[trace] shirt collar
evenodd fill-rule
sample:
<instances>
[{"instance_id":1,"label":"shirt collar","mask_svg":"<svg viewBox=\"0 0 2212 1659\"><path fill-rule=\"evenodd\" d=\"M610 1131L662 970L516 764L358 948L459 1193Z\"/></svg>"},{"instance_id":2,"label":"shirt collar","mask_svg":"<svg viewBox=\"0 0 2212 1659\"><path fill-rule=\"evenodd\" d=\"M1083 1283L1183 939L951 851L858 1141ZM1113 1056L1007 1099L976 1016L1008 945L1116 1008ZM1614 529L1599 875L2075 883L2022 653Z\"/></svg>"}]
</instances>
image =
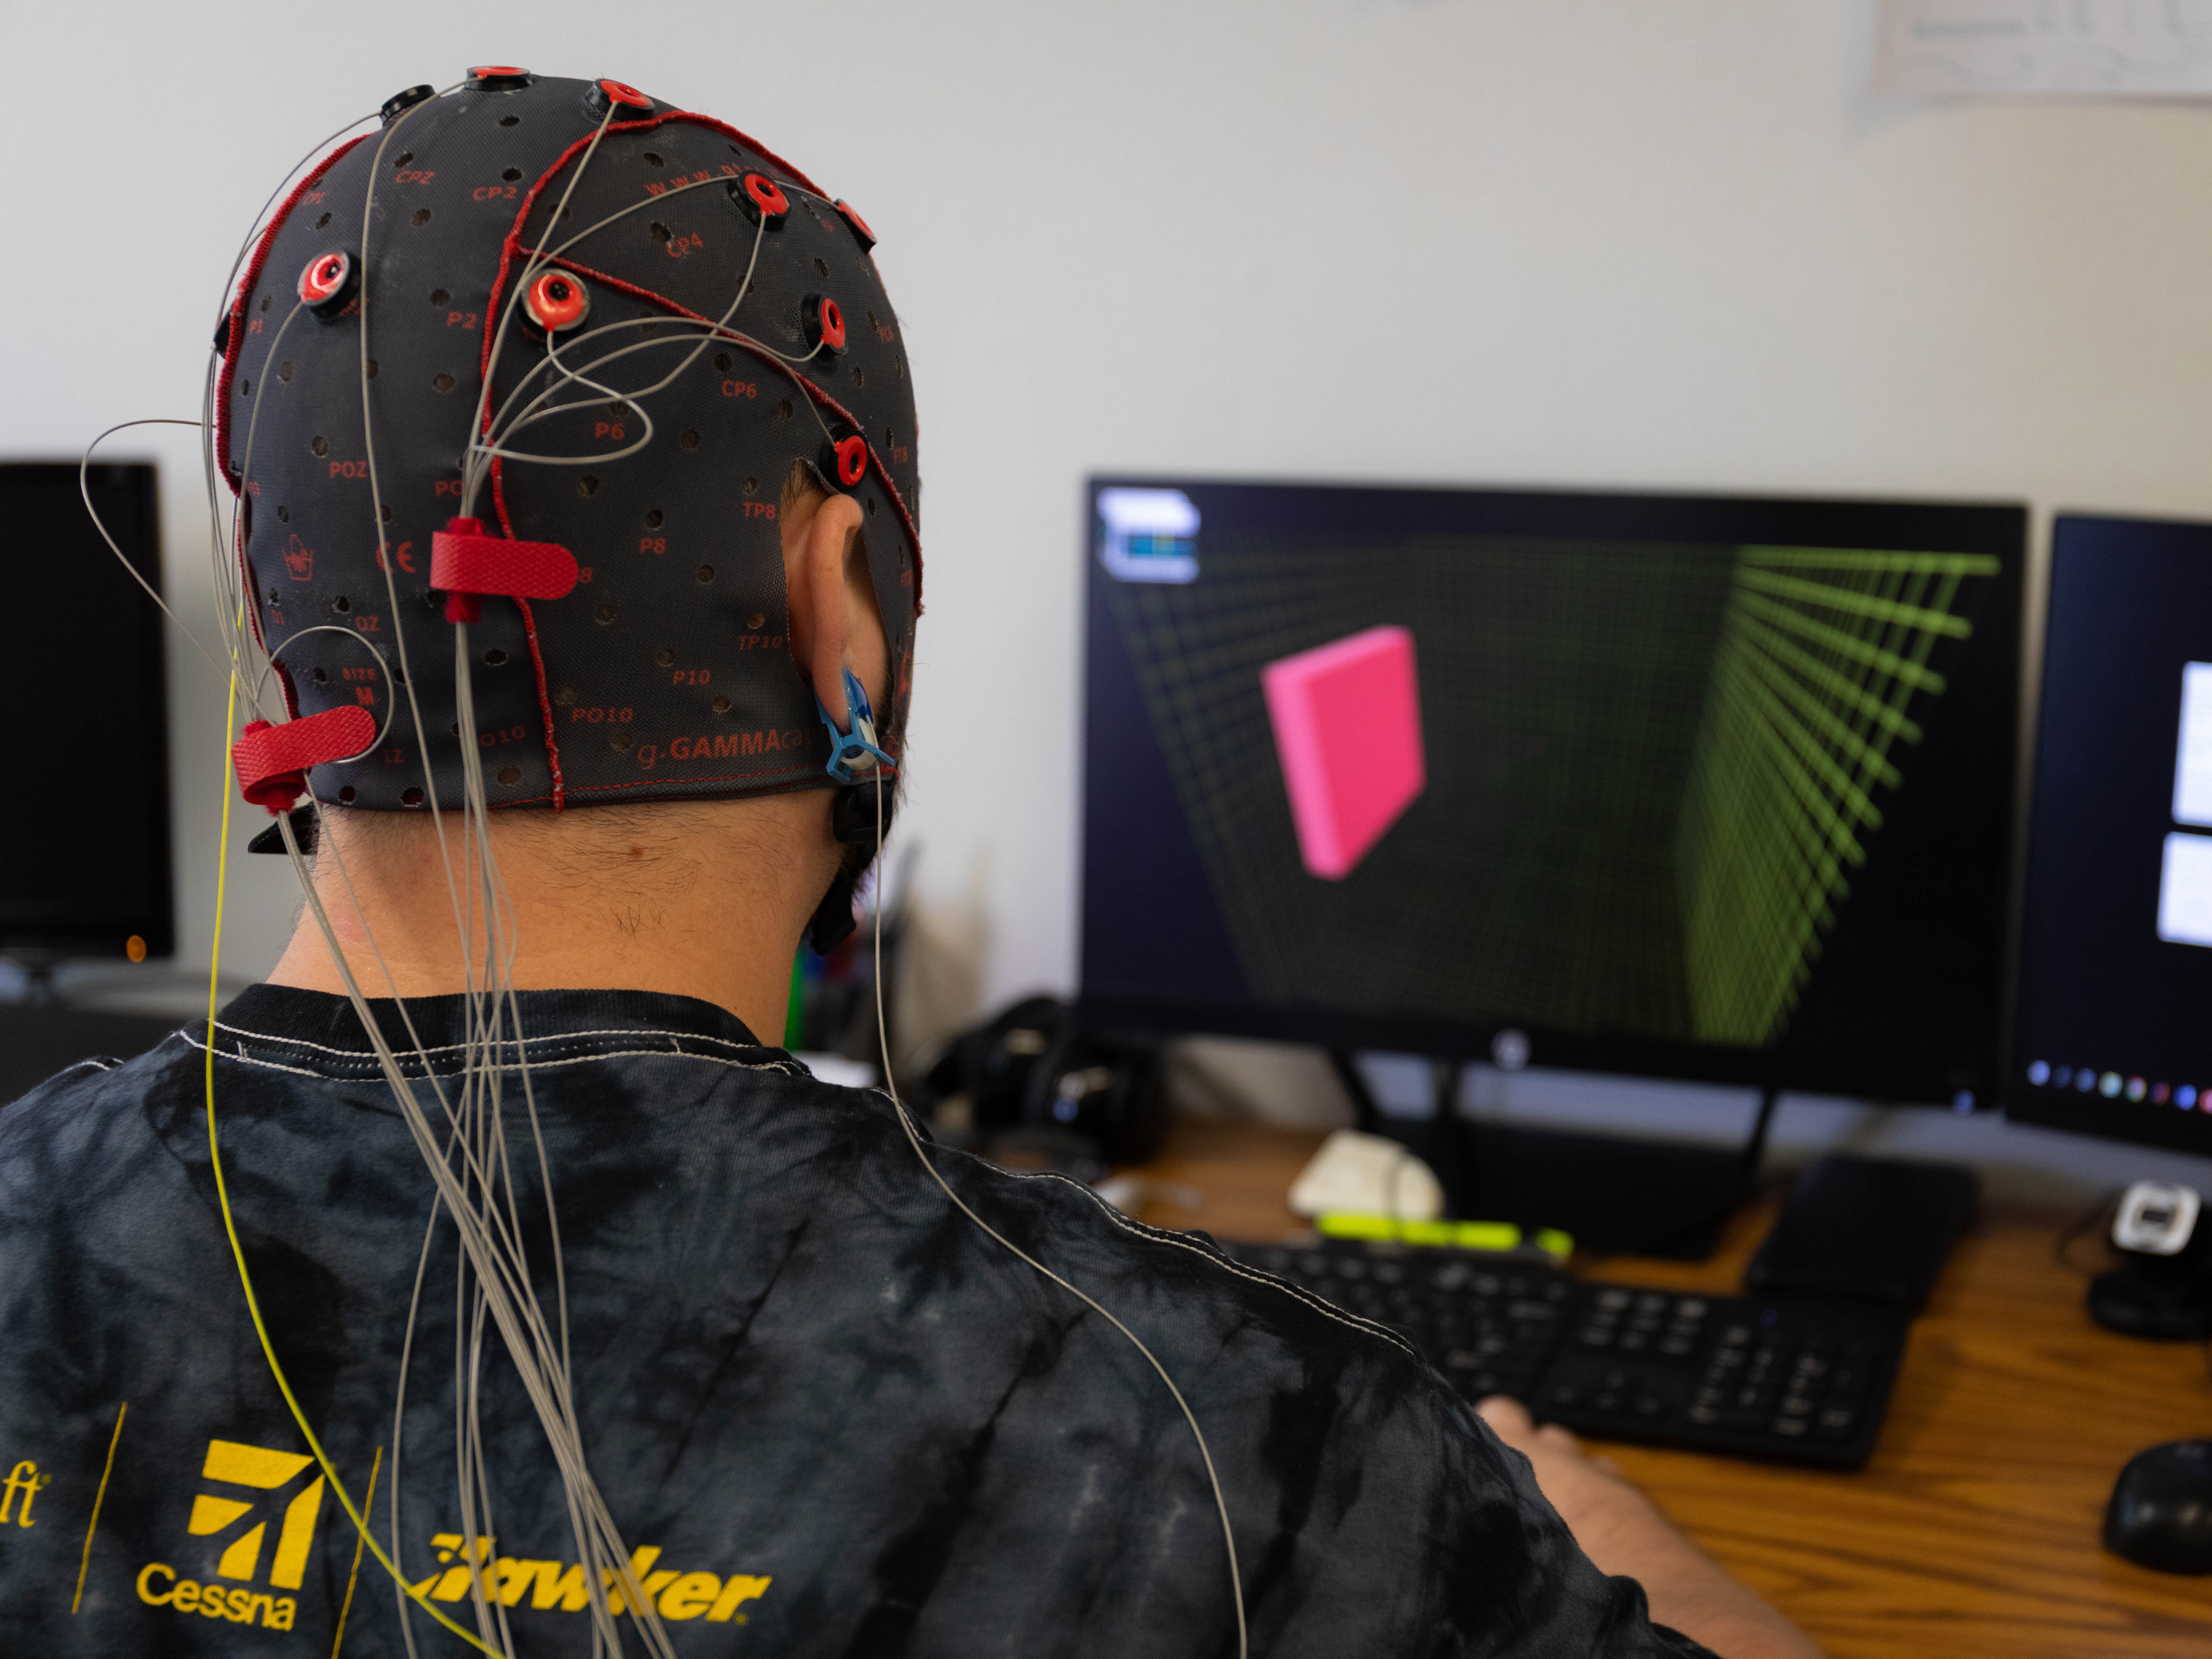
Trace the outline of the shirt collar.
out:
<instances>
[{"instance_id":1,"label":"shirt collar","mask_svg":"<svg viewBox=\"0 0 2212 1659\"><path fill-rule=\"evenodd\" d=\"M576 1057L590 1052L701 1052L769 1061L784 1059L781 1051L764 1047L734 1013L698 999L633 989L521 991L514 996L521 1031L534 1060L548 1045ZM349 1000L338 995L260 983L248 988L218 1013L214 1046L219 1053L282 1047L319 1060L313 1070L343 1073L372 1065L373 1047ZM411 1037L392 999L371 999L368 1005L390 1046L406 1060L419 1046L437 1073L458 1069L467 1029L464 996L410 997L404 1006L415 1033ZM502 1022L501 1036L511 1046L515 1034L513 1023Z\"/></svg>"}]
</instances>

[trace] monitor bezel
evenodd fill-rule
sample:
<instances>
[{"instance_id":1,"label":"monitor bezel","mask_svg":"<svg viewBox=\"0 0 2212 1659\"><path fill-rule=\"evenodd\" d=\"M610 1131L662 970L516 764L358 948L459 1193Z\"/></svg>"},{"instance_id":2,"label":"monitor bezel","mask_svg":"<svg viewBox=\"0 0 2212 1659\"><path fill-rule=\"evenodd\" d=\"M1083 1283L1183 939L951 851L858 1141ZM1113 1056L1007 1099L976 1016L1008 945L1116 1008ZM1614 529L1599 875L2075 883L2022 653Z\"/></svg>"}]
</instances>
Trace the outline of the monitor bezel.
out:
<instances>
[{"instance_id":1,"label":"monitor bezel","mask_svg":"<svg viewBox=\"0 0 2212 1659\"><path fill-rule=\"evenodd\" d=\"M149 665L145 694L137 706L137 726L144 761L128 778L116 778L85 811L143 814L153 894L147 913L120 926L112 920L76 927L19 925L0 911L0 956L34 963L98 959L129 959L128 939L134 934L145 942L147 959L168 958L175 954L176 933L167 687L163 617L153 603L142 597L122 614L100 618L103 651L130 651ZM119 546L137 554L132 566L158 592L163 586L159 466L152 461L114 460L93 463L89 475L96 484L120 486L131 506L133 522L109 526ZM9 477L36 476L46 486L64 484L75 494L81 477L78 461L23 459L0 462L0 492ZM50 725L59 746L65 733L75 743L73 728L58 720ZM58 752L51 775L66 775L71 768ZM105 546L98 547L100 559L114 556Z\"/></svg>"},{"instance_id":2,"label":"monitor bezel","mask_svg":"<svg viewBox=\"0 0 2212 1659\"><path fill-rule=\"evenodd\" d=\"M1922 545L1943 550L1994 552L2006 560L2011 634L2000 639L2005 684L1998 781L2002 807L1994 815L1988 848L1996 925L1982 957L1981 981L1991 1022L1977 1040L1978 1056L1960 1059L1983 1079L1973 1109L1994 1108L2009 1053L2009 975L2016 932L2017 842L2030 507L2022 501L1611 489L1573 489L1119 472L1085 479L1081 555L1084 564L1083 704L1078 812L1078 980L1084 972L1091 833L1089 761L1098 710L1091 664L1099 626L1095 551L1097 492L1109 488L1249 487L1279 490L1372 490L1449 496L1490 509L1486 533L1529 533L1666 542L1671 521L1696 531L1674 539L1839 546ZM1103 992L1079 981L1075 1017L1085 1029L1153 1038L1205 1035L1282 1042L1345 1051L1401 1051L1467 1062L1491 1060L1498 1035L1510 1030L1528 1036L1532 1063L1544 1067L1837 1095L1905 1104L1956 1107L1956 1085L1919 1069L1833 1055L1814 1056L1562 1031L1522 1022L1375 1017L1316 1005L1262 1005Z\"/></svg>"}]
</instances>

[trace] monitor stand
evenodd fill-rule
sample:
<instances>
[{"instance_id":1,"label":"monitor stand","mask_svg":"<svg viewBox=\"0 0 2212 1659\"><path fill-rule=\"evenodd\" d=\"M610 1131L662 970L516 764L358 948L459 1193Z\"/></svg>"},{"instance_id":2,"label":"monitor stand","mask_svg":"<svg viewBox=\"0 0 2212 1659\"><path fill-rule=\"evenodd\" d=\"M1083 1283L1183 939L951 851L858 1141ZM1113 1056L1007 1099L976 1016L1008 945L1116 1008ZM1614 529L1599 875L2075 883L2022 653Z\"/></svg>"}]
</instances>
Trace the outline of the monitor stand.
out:
<instances>
[{"instance_id":1,"label":"monitor stand","mask_svg":"<svg viewBox=\"0 0 2212 1659\"><path fill-rule=\"evenodd\" d=\"M1447 1212L1457 1218L1513 1222L1524 1229L1556 1228L1572 1236L1577 1249L1696 1261L1711 1255L1723 1224L1754 1189L1775 1104L1776 1091L1764 1090L1748 1139L1738 1149L1469 1120L1457 1112L1462 1061L1434 1060L1432 1113L1428 1119L1409 1121L1383 1117L1349 1052L1331 1051L1332 1062L1352 1101L1359 1128L1405 1142L1431 1165L1443 1187Z\"/></svg>"}]
</instances>

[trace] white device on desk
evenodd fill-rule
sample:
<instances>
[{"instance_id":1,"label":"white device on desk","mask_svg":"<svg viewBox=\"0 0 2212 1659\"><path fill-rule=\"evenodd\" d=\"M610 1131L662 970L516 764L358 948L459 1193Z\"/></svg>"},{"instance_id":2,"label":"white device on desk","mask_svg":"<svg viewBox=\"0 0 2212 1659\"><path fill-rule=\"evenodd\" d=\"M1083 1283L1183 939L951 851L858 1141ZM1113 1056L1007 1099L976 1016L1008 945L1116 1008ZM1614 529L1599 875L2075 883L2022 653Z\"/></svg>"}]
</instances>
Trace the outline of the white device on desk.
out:
<instances>
[{"instance_id":1,"label":"white device on desk","mask_svg":"<svg viewBox=\"0 0 2212 1659\"><path fill-rule=\"evenodd\" d=\"M1431 1222L1443 1213L1444 1193L1434 1172L1406 1146L1390 1139L1350 1129L1333 1131L1293 1182L1289 1194L1289 1206L1295 1213L1312 1217L1335 1212L1386 1217L1398 1221Z\"/></svg>"},{"instance_id":2,"label":"white device on desk","mask_svg":"<svg viewBox=\"0 0 2212 1659\"><path fill-rule=\"evenodd\" d=\"M2112 1231L2112 1243L2120 1249L2160 1256L2179 1255L2189 1244L2202 1206L2201 1195L2193 1188L2181 1184L2138 1181L2127 1188L2116 1213Z\"/></svg>"}]
</instances>

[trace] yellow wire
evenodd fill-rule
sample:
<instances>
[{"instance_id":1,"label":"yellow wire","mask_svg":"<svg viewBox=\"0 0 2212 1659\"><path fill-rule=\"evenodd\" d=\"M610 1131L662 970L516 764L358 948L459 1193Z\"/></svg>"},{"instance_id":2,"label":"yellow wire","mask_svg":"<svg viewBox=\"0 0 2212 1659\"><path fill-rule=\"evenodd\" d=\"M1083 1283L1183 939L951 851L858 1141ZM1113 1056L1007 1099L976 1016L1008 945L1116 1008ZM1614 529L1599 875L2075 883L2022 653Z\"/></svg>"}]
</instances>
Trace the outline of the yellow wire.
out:
<instances>
[{"instance_id":1,"label":"yellow wire","mask_svg":"<svg viewBox=\"0 0 2212 1659\"><path fill-rule=\"evenodd\" d=\"M507 1657L430 1604L424 1591L408 1583L374 1538L308 1422L276 1356L256 1297L229 1202L217 1146L215 1086L215 1030L218 1003L217 969L225 895L233 775L228 736L234 726L239 680L234 665L230 680L222 783L222 811L213 941L211 945L206 1067L206 1112L210 1160L221 1212L237 1267L246 1303L270 1370L299 1428L362 1541L389 1575L433 1620L481 1651L499 1659Z\"/></svg>"}]
</instances>

